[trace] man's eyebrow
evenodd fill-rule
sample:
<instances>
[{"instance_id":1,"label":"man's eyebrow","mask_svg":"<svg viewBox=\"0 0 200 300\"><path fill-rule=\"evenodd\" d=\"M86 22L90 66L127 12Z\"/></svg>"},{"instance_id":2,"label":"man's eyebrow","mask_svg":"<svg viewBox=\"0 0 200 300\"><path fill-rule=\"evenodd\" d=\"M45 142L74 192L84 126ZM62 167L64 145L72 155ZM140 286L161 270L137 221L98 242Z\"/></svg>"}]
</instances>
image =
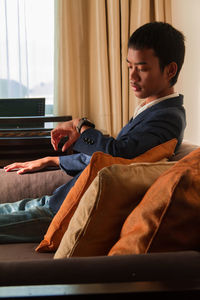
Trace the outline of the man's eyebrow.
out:
<instances>
[{"instance_id":1,"label":"man's eyebrow","mask_svg":"<svg viewBox=\"0 0 200 300\"><path fill-rule=\"evenodd\" d=\"M134 63L134 65L137 65L135 66L140 65L146 65L148 63L143 61L142 61L140 62ZM129 58L126 59L127 63L131 63L130 64L132 63L127 59Z\"/></svg>"},{"instance_id":2,"label":"man's eyebrow","mask_svg":"<svg viewBox=\"0 0 200 300\"><path fill-rule=\"evenodd\" d=\"M134 63L134 65L146 65L148 63L146 62L137 62L139 63Z\"/></svg>"}]
</instances>

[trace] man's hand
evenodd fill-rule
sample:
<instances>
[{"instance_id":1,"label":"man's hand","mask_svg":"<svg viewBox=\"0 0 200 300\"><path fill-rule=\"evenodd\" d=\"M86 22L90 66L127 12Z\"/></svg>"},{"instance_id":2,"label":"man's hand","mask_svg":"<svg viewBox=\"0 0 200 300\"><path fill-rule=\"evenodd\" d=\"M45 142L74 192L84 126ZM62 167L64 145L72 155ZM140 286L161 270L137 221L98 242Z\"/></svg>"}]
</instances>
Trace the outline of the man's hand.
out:
<instances>
[{"instance_id":1,"label":"man's hand","mask_svg":"<svg viewBox=\"0 0 200 300\"><path fill-rule=\"evenodd\" d=\"M47 167L52 166L59 166L59 158L57 157L46 157L41 159L25 162L17 162L4 167L4 170L7 172L17 170L17 174L21 174L38 171Z\"/></svg>"},{"instance_id":2,"label":"man's hand","mask_svg":"<svg viewBox=\"0 0 200 300\"><path fill-rule=\"evenodd\" d=\"M55 129L51 131L51 142L53 147L55 151L58 151L58 145L60 141L62 138L67 136L68 138L67 142L63 145L62 150L63 152L67 150L79 137L81 135L77 132L76 128L79 122L79 119L75 119L67 122L64 122L58 125Z\"/></svg>"}]
</instances>

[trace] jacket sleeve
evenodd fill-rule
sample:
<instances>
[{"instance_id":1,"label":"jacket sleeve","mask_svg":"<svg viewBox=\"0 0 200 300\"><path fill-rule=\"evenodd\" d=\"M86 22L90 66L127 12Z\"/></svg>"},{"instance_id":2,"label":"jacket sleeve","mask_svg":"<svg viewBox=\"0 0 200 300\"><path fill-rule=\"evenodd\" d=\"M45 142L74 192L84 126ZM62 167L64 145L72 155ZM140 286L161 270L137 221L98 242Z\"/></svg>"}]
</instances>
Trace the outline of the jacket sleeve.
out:
<instances>
[{"instance_id":1,"label":"jacket sleeve","mask_svg":"<svg viewBox=\"0 0 200 300\"><path fill-rule=\"evenodd\" d=\"M87 165L89 164L91 158L92 157L88 155L83 153L78 153L76 154L60 156L59 158L60 168L65 171L65 172L71 176L75 176L78 173L84 170Z\"/></svg>"},{"instance_id":2,"label":"jacket sleeve","mask_svg":"<svg viewBox=\"0 0 200 300\"><path fill-rule=\"evenodd\" d=\"M175 138L178 140L178 144L180 144L182 140L185 126L185 116L182 110L177 112L175 108L170 108L165 110L161 109L160 111L153 112L149 114L145 114L145 118L141 119L137 124L132 126L127 132L120 134L119 138L115 139L112 137L107 137L103 135L100 131L91 128L83 132L77 141L74 146L74 151L82 152L91 155L97 151L101 151L109 154L113 156L117 156L130 159L143 153L151 148L156 146L169 140Z\"/></svg>"}]
</instances>

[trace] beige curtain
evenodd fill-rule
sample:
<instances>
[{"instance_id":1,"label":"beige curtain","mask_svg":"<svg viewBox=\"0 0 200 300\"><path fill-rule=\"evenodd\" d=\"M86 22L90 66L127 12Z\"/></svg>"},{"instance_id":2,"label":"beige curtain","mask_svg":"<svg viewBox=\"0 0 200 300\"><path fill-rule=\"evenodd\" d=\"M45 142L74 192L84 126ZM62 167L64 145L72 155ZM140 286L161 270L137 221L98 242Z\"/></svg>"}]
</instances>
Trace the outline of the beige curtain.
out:
<instances>
[{"instance_id":1,"label":"beige curtain","mask_svg":"<svg viewBox=\"0 0 200 300\"><path fill-rule=\"evenodd\" d=\"M134 30L143 24L153 20L171 22L171 0L56 0L55 63L55 113L62 115L66 114L74 116L72 118L86 116L92 120L96 125L96 127L106 133L116 136L119 131L128 121L132 117L137 100L129 88L128 72L126 60L128 39Z\"/></svg>"}]
</instances>

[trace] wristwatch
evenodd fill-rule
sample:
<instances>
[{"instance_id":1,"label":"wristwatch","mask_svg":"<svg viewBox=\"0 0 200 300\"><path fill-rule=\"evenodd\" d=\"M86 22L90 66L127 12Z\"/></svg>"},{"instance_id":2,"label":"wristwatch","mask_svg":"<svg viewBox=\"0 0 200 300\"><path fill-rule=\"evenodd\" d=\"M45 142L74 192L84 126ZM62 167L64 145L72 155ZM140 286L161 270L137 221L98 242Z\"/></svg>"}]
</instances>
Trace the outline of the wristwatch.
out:
<instances>
[{"instance_id":1,"label":"wristwatch","mask_svg":"<svg viewBox=\"0 0 200 300\"><path fill-rule=\"evenodd\" d=\"M83 118L81 118L76 128L77 132L80 133L81 133L81 130L82 126L86 125L87 126L93 128L95 128L95 125L89 120L85 117Z\"/></svg>"}]
</instances>

